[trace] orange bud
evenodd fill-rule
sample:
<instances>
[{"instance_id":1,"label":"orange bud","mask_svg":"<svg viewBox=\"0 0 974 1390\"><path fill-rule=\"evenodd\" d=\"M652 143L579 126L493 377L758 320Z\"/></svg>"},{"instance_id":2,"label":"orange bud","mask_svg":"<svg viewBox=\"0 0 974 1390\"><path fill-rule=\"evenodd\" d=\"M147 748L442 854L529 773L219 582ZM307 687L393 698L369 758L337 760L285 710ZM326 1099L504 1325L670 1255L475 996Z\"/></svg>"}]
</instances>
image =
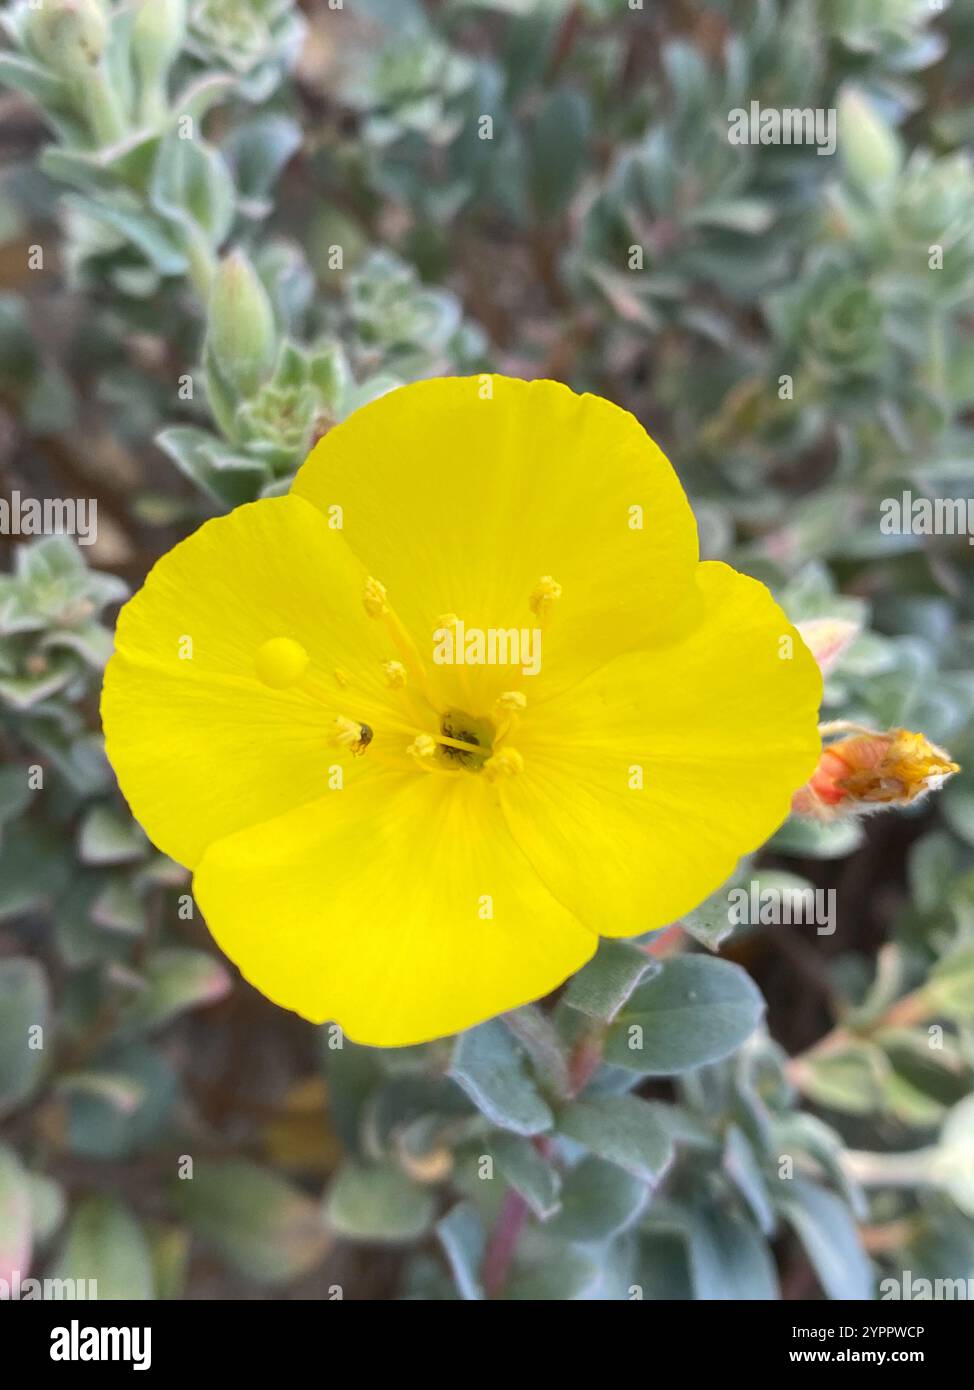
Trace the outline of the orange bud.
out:
<instances>
[{"instance_id":1,"label":"orange bud","mask_svg":"<svg viewBox=\"0 0 974 1390\"><path fill-rule=\"evenodd\" d=\"M864 814L892 806L906 806L940 786L960 768L944 750L929 742L924 735L903 729L894 729L884 733L863 730L824 747L812 779L793 796L792 811L798 815L821 821L828 821L849 815Z\"/></svg>"}]
</instances>

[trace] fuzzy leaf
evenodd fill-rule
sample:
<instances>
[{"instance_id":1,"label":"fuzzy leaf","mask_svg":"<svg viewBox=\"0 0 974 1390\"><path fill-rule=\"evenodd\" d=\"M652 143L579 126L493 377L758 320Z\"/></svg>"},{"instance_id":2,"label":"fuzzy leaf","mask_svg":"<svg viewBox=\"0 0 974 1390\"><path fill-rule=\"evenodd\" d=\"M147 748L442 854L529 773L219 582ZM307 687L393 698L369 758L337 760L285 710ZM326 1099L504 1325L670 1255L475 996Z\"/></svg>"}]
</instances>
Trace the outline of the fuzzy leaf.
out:
<instances>
[{"instance_id":1,"label":"fuzzy leaf","mask_svg":"<svg viewBox=\"0 0 974 1390\"><path fill-rule=\"evenodd\" d=\"M544 1132L553 1126L553 1114L525 1069L522 1054L504 1024L498 1020L491 1020L460 1035L455 1046L450 1073L481 1112L497 1127L528 1136Z\"/></svg>"},{"instance_id":2,"label":"fuzzy leaf","mask_svg":"<svg viewBox=\"0 0 974 1390\"><path fill-rule=\"evenodd\" d=\"M670 1075L693 1069L728 1055L754 1031L764 1011L764 1002L757 988L743 969L725 961L700 955L675 957L665 962L658 974L639 987L608 1034L604 1060L649 1075Z\"/></svg>"},{"instance_id":3,"label":"fuzzy leaf","mask_svg":"<svg viewBox=\"0 0 974 1390\"><path fill-rule=\"evenodd\" d=\"M335 1177L326 1198L325 1213L328 1224L337 1233L347 1238L380 1242L400 1242L418 1239L428 1228L433 1216L434 1206L432 1193L414 1182L399 1168L390 1163L369 1165L348 1161Z\"/></svg>"},{"instance_id":4,"label":"fuzzy leaf","mask_svg":"<svg viewBox=\"0 0 974 1390\"><path fill-rule=\"evenodd\" d=\"M648 1183L654 1184L668 1167L673 1155L672 1143L665 1129L648 1103L637 1097L625 1095L598 1097L572 1103L559 1115L558 1131L575 1140L603 1159L615 1164Z\"/></svg>"}]
</instances>

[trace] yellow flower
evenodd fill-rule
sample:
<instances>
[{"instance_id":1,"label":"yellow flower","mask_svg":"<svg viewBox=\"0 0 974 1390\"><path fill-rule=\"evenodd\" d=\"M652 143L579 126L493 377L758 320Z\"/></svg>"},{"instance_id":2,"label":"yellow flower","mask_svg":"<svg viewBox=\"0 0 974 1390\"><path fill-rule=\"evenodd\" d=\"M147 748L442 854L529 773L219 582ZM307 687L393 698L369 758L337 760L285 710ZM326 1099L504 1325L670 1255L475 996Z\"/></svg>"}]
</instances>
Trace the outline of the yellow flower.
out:
<instances>
[{"instance_id":1,"label":"yellow flower","mask_svg":"<svg viewBox=\"0 0 974 1390\"><path fill-rule=\"evenodd\" d=\"M670 464L629 413L558 384L494 378L433 380L400 389L363 408L320 440L286 497L263 500L208 522L163 558L122 613L101 704L109 757L135 814L159 848L194 871L195 893L216 941L268 998L314 1021L337 1020L354 1040L375 1045L405 1045L454 1032L549 992L593 956L600 935L628 937L671 922L711 893L787 817L791 795L812 774L820 747L815 721L822 683L813 659L764 586L719 563L699 563L694 517Z\"/></svg>"}]
</instances>

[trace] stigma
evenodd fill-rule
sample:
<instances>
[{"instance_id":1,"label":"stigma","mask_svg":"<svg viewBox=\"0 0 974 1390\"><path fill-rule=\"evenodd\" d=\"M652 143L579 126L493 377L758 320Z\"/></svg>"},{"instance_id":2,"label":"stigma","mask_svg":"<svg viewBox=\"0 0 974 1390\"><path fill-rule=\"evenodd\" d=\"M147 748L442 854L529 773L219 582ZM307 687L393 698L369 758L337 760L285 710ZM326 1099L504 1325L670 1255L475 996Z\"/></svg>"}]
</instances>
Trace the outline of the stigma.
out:
<instances>
[{"instance_id":1,"label":"stigma","mask_svg":"<svg viewBox=\"0 0 974 1390\"><path fill-rule=\"evenodd\" d=\"M264 642L257 650L254 657L254 669L259 680L269 688L283 690L298 684L306 675L310 662L309 655L303 646L292 638L278 637Z\"/></svg>"}]
</instances>

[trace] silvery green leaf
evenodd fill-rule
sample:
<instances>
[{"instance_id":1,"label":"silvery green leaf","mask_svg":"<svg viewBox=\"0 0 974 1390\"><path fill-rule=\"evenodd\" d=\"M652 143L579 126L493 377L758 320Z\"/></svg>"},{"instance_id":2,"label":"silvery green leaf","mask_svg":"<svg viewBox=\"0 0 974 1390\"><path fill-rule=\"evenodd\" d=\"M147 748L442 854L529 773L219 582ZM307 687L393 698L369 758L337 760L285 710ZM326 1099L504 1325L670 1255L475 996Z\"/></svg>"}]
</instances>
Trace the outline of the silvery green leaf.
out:
<instances>
[{"instance_id":1,"label":"silvery green leaf","mask_svg":"<svg viewBox=\"0 0 974 1390\"><path fill-rule=\"evenodd\" d=\"M252 500L267 477L267 469L261 463L225 449L215 437L193 426L174 426L163 431L156 438L157 445L175 461L180 470L210 496L225 506L231 507Z\"/></svg>"},{"instance_id":2,"label":"silvery green leaf","mask_svg":"<svg viewBox=\"0 0 974 1390\"><path fill-rule=\"evenodd\" d=\"M743 969L726 961L700 955L676 956L664 962L660 972L636 990L608 1033L604 1054L606 1061L650 1075L667 1075L689 1070L724 1057L746 1040L758 1025L765 1007L760 992Z\"/></svg>"},{"instance_id":3,"label":"silvery green leaf","mask_svg":"<svg viewBox=\"0 0 974 1390\"><path fill-rule=\"evenodd\" d=\"M743 1198L762 1233L767 1236L773 1232L775 1224L774 1212L769 1195L767 1182L755 1151L742 1130L735 1125L730 1125L726 1132L722 1167Z\"/></svg>"},{"instance_id":4,"label":"silvery green leaf","mask_svg":"<svg viewBox=\"0 0 974 1390\"><path fill-rule=\"evenodd\" d=\"M78 853L83 863L91 865L110 865L137 862L147 854L148 842L140 827L129 817L105 805L94 805L85 815L78 834Z\"/></svg>"},{"instance_id":5,"label":"silvery green leaf","mask_svg":"<svg viewBox=\"0 0 974 1390\"><path fill-rule=\"evenodd\" d=\"M211 108L226 97L234 88L234 80L229 74L210 72L195 80L175 96L171 105L171 117L173 124L177 125L183 118L188 117L198 125Z\"/></svg>"},{"instance_id":6,"label":"silvery green leaf","mask_svg":"<svg viewBox=\"0 0 974 1390\"><path fill-rule=\"evenodd\" d=\"M91 922L108 931L131 935L140 935L144 932L146 924L145 906L140 891L132 877L123 873L117 873L108 877L91 906Z\"/></svg>"},{"instance_id":7,"label":"silvery green leaf","mask_svg":"<svg viewBox=\"0 0 974 1390\"><path fill-rule=\"evenodd\" d=\"M85 190L99 189L109 194L116 192L122 187L137 191L145 185L159 148L159 136L153 132L137 131L118 144L95 150L75 150L51 145L40 156L40 165L50 176Z\"/></svg>"},{"instance_id":8,"label":"silvery green leaf","mask_svg":"<svg viewBox=\"0 0 974 1390\"><path fill-rule=\"evenodd\" d=\"M168 220L180 227L193 226L200 228L213 247L219 247L229 232L234 215L235 193L232 176L224 158L216 148L200 140L187 140L171 137L160 145L150 184L149 195L152 206Z\"/></svg>"},{"instance_id":9,"label":"silvery green leaf","mask_svg":"<svg viewBox=\"0 0 974 1390\"><path fill-rule=\"evenodd\" d=\"M368 1164L347 1160L332 1180L325 1200L324 1215L330 1228L347 1239L396 1243L418 1239L428 1228L434 1215L434 1199L430 1189L419 1185L393 1163Z\"/></svg>"},{"instance_id":10,"label":"silvery green leaf","mask_svg":"<svg viewBox=\"0 0 974 1390\"><path fill-rule=\"evenodd\" d=\"M49 1274L53 1279L75 1281L75 1286L84 1288L86 1297L104 1300L151 1300L155 1295L151 1258L144 1231L127 1206L116 1198L99 1196L84 1199L74 1208L59 1258Z\"/></svg>"},{"instance_id":11,"label":"silvery green leaf","mask_svg":"<svg viewBox=\"0 0 974 1390\"><path fill-rule=\"evenodd\" d=\"M595 1296L603 1273L603 1260L600 1252L557 1246L552 1243L538 1251L535 1258L519 1260L506 1284L503 1296L509 1300L537 1302L586 1300Z\"/></svg>"},{"instance_id":12,"label":"silvery green leaf","mask_svg":"<svg viewBox=\"0 0 974 1390\"><path fill-rule=\"evenodd\" d=\"M289 117L274 113L244 123L231 133L222 148L234 171L236 183L240 196L256 205L270 206L265 201L282 168L300 147L302 139L301 127Z\"/></svg>"},{"instance_id":13,"label":"silvery green leaf","mask_svg":"<svg viewBox=\"0 0 974 1390\"><path fill-rule=\"evenodd\" d=\"M754 198L741 197L736 199L709 203L693 210L687 219L691 225L713 227L748 235L756 235L766 233L776 219L775 207L769 202Z\"/></svg>"},{"instance_id":14,"label":"silvery green leaf","mask_svg":"<svg viewBox=\"0 0 974 1390\"><path fill-rule=\"evenodd\" d=\"M800 1083L803 1093L819 1104L843 1113L866 1115L880 1110L890 1076L889 1062L881 1050L870 1041L853 1039L847 1044L817 1055L813 1052L801 1060Z\"/></svg>"},{"instance_id":15,"label":"silvery green leaf","mask_svg":"<svg viewBox=\"0 0 974 1390\"><path fill-rule=\"evenodd\" d=\"M649 975L659 970L659 963L638 946L628 942L603 939L594 958L570 980L561 1002L593 1018L606 1023L612 1022L628 1000L635 988Z\"/></svg>"},{"instance_id":16,"label":"silvery green leaf","mask_svg":"<svg viewBox=\"0 0 974 1390\"><path fill-rule=\"evenodd\" d=\"M65 85L56 75L36 63L13 53L1 52L0 57L0 84L25 93L33 98L43 108L51 108L55 111L67 105L67 95Z\"/></svg>"},{"instance_id":17,"label":"silvery green leaf","mask_svg":"<svg viewBox=\"0 0 974 1390\"><path fill-rule=\"evenodd\" d=\"M933 969L926 991L937 1013L957 1022L969 1022L974 1019L974 943L969 943L949 952Z\"/></svg>"},{"instance_id":18,"label":"silvery green leaf","mask_svg":"<svg viewBox=\"0 0 974 1390\"><path fill-rule=\"evenodd\" d=\"M538 1150L531 1141L521 1136L498 1130L487 1140L487 1150L494 1159L502 1176L527 1202L539 1220L547 1220L559 1207L561 1180L559 1172Z\"/></svg>"},{"instance_id":19,"label":"silvery green leaf","mask_svg":"<svg viewBox=\"0 0 974 1390\"><path fill-rule=\"evenodd\" d=\"M650 1105L639 1097L624 1096L601 1096L571 1103L558 1115L558 1131L586 1147L600 1157L619 1166L649 1184L655 1184L668 1167L673 1155L672 1141Z\"/></svg>"},{"instance_id":20,"label":"silvery green leaf","mask_svg":"<svg viewBox=\"0 0 974 1390\"><path fill-rule=\"evenodd\" d=\"M647 1201L648 1190L645 1182L603 1159L590 1154L569 1171L563 1182L560 1209L546 1227L552 1237L572 1242L590 1243L606 1240L631 1226L638 1218Z\"/></svg>"},{"instance_id":21,"label":"silvery green leaf","mask_svg":"<svg viewBox=\"0 0 974 1390\"><path fill-rule=\"evenodd\" d=\"M547 95L535 119L529 142L530 189L542 217L551 217L563 208L574 193L587 161L587 144L590 136L591 110L587 95L575 87L565 85Z\"/></svg>"},{"instance_id":22,"label":"silvery green leaf","mask_svg":"<svg viewBox=\"0 0 974 1390\"><path fill-rule=\"evenodd\" d=\"M320 1264L332 1241L317 1203L285 1179L247 1159L216 1160L200 1156L194 1160L193 1174L177 1183L177 1201L193 1233L243 1278L259 1285L278 1285L306 1273Z\"/></svg>"},{"instance_id":23,"label":"silvery green leaf","mask_svg":"<svg viewBox=\"0 0 974 1390\"><path fill-rule=\"evenodd\" d=\"M480 1215L470 1201L456 1204L436 1225L436 1232L448 1260L460 1297L469 1301L483 1300L484 1295L480 1274L487 1238Z\"/></svg>"},{"instance_id":24,"label":"silvery green leaf","mask_svg":"<svg viewBox=\"0 0 974 1390\"><path fill-rule=\"evenodd\" d=\"M750 1222L717 1207L700 1205L688 1213L688 1251L695 1298L702 1301L775 1300L780 1297L774 1261L764 1239Z\"/></svg>"},{"instance_id":25,"label":"silvery green leaf","mask_svg":"<svg viewBox=\"0 0 974 1390\"><path fill-rule=\"evenodd\" d=\"M805 1178L797 1177L782 1185L783 1191L778 1205L802 1242L827 1297L836 1300L867 1300L873 1297L874 1278L869 1260L863 1249L853 1216L843 1201L832 1193Z\"/></svg>"},{"instance_id":26,"label":"silvery green leaf","mask_svg":"<svg viewBox=\"0 0 974 1390\"><path fill-rule=\"evenodd\" d=\"M98 201L79 194L70 194L65 197L65 205L80 212L95 222L107 225L131 243L162 276L183 275L189 267L185 251L165 224L143 211L136 205L124 206L105 199Z\"/></svg>"},{"instance_id":27,"label":"silvery green leaf","mask_svg":"<svg viewBox=\"0 0 974 1390\"><path fill-rule=\"evenodd\" d=\"M64 887L71 872L71 863L63 856L61 840L52 829L30 818L23 818L6 826L0 850L0 920L36 910L53 901Z\"/></svg>"},{"instance_id":28,"label":"silvery green leaf","mask_svg":"<svg viewBox=\"0 0 974 1390\"><path fill-rule=\"evenodd\" d=\"M960 1210L968 1216L974 1216L974 1097L968 1096L950 1110L941 1131L939 1148L934 1163L938 1178Z\"/></svg>"},{"instance_id":29,"label":"silvery green leaf","mask_svg":"<svg viewBox=\"0 0 974 1390\"><path fill-rule=\"evenodd\" d=\"M31 798L31 793L28 786L28 766L8 765L0 768L0 825L19 816L29 805Z\"/></svg>"},{"instance_id":30,"label":"silvery green leaf","mask_svg":"<svg viewBox=\"0 0 974 1390\"><path fill-rule=\"evenodd\" d=\"M521 1135L529 1136L549 1130L553 1123L553 1114L526 1070L523 1056L505 1025L498 1020L492 1020L460 1034L456 1043L449 1072L477 1107L495 1125Z\"/></svg>"},{"instance_id":31,"label":"silvery green leaf","mask_svg":"<svg viewBox=\"0 0 974 1390\"><path fill-rule=\"evenodd\" d=\"M171 1065L158 1050L139 1044L127 1046L112 1045L89 1069L69 1075L62 1083L62 1090L67 1099L67 1140L74 1152L96 1159L125 1159L158 1141L168 1121L178 1092L178 1083Z\"/></svg>"},{"instance_id":32,"label":"silvery green leaf","mask_svg":"<svg viewBox=\"0 0 974 1390\"><path fill-rule=\"evenodd\" d=\"M231 977L223 961L209 952L186 947L165 947L154 951L144 971L144 987L133 999L123 1019L125 1028L151 1031L161 1027L183 1012L218 1002L231 990Z\"/></svg>"}]
</instances>

